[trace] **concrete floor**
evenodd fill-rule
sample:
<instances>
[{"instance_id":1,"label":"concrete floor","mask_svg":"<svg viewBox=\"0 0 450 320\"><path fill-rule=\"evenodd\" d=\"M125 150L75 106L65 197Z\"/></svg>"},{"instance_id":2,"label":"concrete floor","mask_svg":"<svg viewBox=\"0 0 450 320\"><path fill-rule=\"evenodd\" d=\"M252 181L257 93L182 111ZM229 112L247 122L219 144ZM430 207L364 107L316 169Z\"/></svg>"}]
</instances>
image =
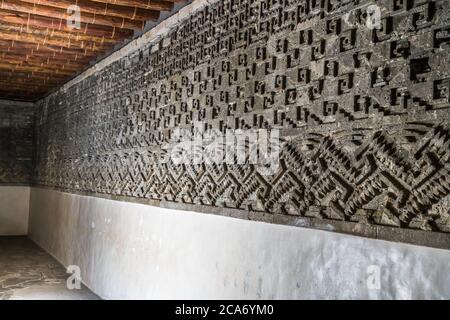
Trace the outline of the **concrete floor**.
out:
<instances>
[{"instance_id":1,"label":"concrete floor","mask_svg":"<svg viewBox=\"0 0 450 320\"><path fill-rule=\"evenodd\" d=\"M79 290L69 290L66 285L67 278L70 276L61 264L26 237L0 237L0 300L97 300L99 298L84 286Z\"/></svg>"}]
</instances>

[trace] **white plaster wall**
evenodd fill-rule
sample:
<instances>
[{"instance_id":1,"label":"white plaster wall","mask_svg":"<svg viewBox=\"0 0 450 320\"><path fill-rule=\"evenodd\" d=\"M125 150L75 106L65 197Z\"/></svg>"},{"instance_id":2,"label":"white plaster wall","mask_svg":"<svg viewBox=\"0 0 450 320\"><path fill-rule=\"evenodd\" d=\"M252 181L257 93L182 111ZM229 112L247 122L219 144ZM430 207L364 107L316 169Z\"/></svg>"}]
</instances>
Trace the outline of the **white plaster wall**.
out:
<instances>
[{"instance_id":1,"label":"white plaster wall","mask_svg":"<svg viewBox=\"0 0 450 320\"><path fill-rule=\"evenodd\" d=\"M213 215L193 213L33 188L31 195L30 237L66 265L76 264L81 267L83 280L92 290L103 298L178 299L275 299L371 298L375 299L450 298L450 251L375 240L315 230L253 222ZM380 266L381 290L367 289L367 268L370 264Z\"/></svg>"},{"instance_id":2,"label":"white plaster wall","mask_svg":"<svg viewBox=\"0 0 450 320\"><path fill-rule=\"evenodd\" d=\"M28 232L29 207L30 193L30 187L14 186L0 186L0 236L22 235L26 235Z\"/></svg>"}]
</instances>

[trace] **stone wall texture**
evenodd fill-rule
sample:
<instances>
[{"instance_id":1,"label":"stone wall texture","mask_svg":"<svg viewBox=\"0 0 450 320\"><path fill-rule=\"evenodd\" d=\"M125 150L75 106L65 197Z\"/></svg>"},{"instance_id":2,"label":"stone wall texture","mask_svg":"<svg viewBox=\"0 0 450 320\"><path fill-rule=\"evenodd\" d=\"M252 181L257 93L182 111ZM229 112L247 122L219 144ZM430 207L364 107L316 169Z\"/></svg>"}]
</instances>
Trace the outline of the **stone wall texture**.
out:
<instances>
[{"instance_id":1,"label":"stone wall texture","mask_svg":"<svg viewBox=\"0 0 450 320\"><path fill-rule=\"evenodd\" d=\"M36 147L33 180L35 184L74 192L147 200L153 204L176 203L181 209L193 205L214 213L236 208L242 212L256 212L267 216L302 217L331 224L335 222L371 226L390 226L401 232L406 229L428 231L429 237L450 232L450 127L450 2L418 0L375 1L355 0L220 0L193 13L178 23L165 35L66 89L51 95L39 103L36 124ZM279 129L281 137L280 166L274 174L268 175L249 161L243 165L220 163L179 164L162 161L176 128L192 129L197 122L224 132L231 129ZM372 23L379 11L381 19L379 27Z\"/></svg>"},{"instance_id":2,"label":"stone wall texture","mask_svg":"<svg viewBox=\"0 0 450 320\"><path fill-rule=\"evenodd\" d=\"M28 185L30 182L32 170L33 127L33 123L34 105L26 103L0 100L0 184L12 185L21 184Z\"/></svg>"}]
</instances>

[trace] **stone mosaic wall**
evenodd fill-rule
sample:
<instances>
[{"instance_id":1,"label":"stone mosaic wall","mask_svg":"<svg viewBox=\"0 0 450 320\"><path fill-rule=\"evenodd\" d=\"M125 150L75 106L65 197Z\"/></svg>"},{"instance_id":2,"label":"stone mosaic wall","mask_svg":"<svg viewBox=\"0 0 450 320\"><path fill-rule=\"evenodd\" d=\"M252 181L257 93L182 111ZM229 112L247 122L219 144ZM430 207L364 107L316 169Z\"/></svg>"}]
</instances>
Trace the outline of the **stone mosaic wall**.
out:
<instances>
[{"instance_id":1,"label":"stone mosaic wall","mask_svg":"<svg viewBox=\"0 0 450 320\"><path fill-rule=\"evenodd\" d=\"M34 106L28 103L24 103L0 100L0 184L29 184L30 182L32 167L33 125L33 120Z\"/></svg>"},{"instance_id":2,"label":"stone mosaic wall","mask_svg":"<svg viewBox=\"0 0 450 320\"><path fill-rule=\"evenodd\" d=\"M450 182L450 1L280 0L220 0L182 21L165 37L112 64L69 88L52 95L40 102L36 126L37 143L34 182L39 185L77 192L91 193L199 205L218 211L229 208L283 215L443 232L450 232L449 204ZM273 175L264 175L256 165L208 164L178 164L161 162L175 128L192 128L197 121L203 121L206 128L226 129L280 129L282 140L279 170ZM378 9L368 6L376 3L381 13L380 29L373 29Z\"/></svg>"}]
</instances>

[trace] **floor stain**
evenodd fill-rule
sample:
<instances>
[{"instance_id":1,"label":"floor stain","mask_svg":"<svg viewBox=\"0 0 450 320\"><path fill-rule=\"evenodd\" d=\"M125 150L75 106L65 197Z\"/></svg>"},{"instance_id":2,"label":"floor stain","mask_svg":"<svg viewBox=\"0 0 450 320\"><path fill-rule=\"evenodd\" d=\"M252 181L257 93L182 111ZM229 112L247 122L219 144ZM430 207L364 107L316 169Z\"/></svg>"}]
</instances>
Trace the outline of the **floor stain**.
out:
<instances>
[{"instance_id":1,"label":"floor stain","mask_svg":"<svg viewBox=\"0 0 450 320\"><path fill-rule=\"evenodd\" d=\"M0 236L0 300L98 300L99 298L84 286L79 290L69 290L66 285L66 281L69 276L63 266L26 237L18 237Z\"/></svg>"}]
</instances>

